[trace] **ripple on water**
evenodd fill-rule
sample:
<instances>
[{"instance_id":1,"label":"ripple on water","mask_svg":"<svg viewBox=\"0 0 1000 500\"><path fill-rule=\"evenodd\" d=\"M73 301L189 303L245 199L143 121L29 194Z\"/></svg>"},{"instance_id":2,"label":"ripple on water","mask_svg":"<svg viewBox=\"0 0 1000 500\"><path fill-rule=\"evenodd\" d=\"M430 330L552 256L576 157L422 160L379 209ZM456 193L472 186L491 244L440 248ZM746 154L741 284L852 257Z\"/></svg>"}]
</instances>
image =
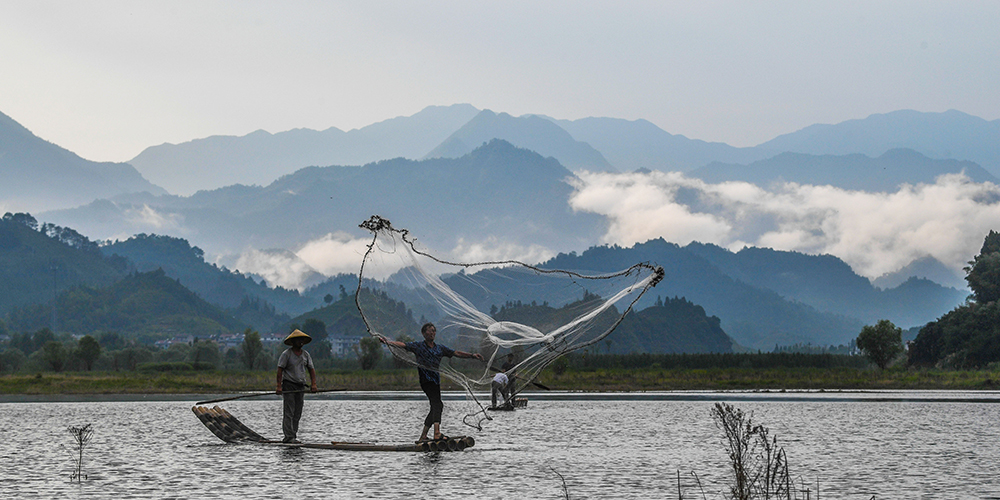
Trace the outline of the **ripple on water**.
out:
<instances>
[{"instance_id":1,"label":"ripple on water","mask_svg":"<svg viewBox=\"0 0 1000 500\"><path fill-rule=\"evenodd\" d=\"M573 498L674 498L679 474L687 496L700 498L699 481L711 499L724 489L727 466L722 438L710 418L711 400L690 400L536 400L525 410L498 413L477 432L460 424L462 402L446 401L445 433L473 433L477 446L462 453L403 453L351 452L224 444L203 427L184 402L0 403L0 498L254 498L288 496L335 498L562 498L564 485ZM931 498L1000 497L1000 460L999 404L992 403L905 401L740 401L733 402L771 430L787 451L793 474L814 489L817 480L825 498ZM389 443L411 442L418 434L427 403L419 400L308 400L299 433L305 441L365 440ZM239 419L265 436L280 436L281 402L243 400L224 405ZM83 469L89 478L81 484L69 483L76 453L66 427L91 422L95 429L93 441L85 451Z\"/></svg>"}]
</instances>

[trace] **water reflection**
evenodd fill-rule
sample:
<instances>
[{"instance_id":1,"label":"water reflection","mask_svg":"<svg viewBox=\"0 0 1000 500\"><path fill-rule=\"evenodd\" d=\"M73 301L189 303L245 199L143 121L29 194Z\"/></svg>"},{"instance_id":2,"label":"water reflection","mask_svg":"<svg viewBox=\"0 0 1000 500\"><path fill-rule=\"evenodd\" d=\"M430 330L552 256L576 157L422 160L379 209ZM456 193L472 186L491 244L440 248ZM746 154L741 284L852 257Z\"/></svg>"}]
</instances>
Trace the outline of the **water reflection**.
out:
<instances>
[{"instance_id":1,"label":"water reflection","mask_svg":"<svg viewBox=\"0 0 1000 500\"><path fill-rule=\"evenodd\" d=\"M0 403L0 498L245 498L297 496L331 498L563 498L565 486L573 498L676 498L679 478L688 498L701 498L699 483L708 498L719 498L728 472L721 435L709 416L713 401L708 394L683 393L672 399L666 394L622 400L600 397L590 400L573 397L531 398L528 409L499 414L479 432L462 426L458 403L446 403L444 433L472 433L477 446L460 453L410 453L356 452L223 444L202 426L190 410L193 401L132 402ZM969 394L966 399L944 400L940 394L867 395L834 396L809 394L801 398L716 393L714 398L728 400L771 429L787 451L794 476L814 491L818 481L822 498L999 498L1000 452L1000 399L994 394ZM340 399L308 400L300 429L300 439L317 442L340 441L411 442L418 436L426 402L419 399ZM253 429L266 436L280 436L281 401L242 401L224 406ZM68 482L75 458L72 440L65 427L93 422L95 437L85 452L83 470L90 478L81 484Z\"/></svg>"}]
</instances>

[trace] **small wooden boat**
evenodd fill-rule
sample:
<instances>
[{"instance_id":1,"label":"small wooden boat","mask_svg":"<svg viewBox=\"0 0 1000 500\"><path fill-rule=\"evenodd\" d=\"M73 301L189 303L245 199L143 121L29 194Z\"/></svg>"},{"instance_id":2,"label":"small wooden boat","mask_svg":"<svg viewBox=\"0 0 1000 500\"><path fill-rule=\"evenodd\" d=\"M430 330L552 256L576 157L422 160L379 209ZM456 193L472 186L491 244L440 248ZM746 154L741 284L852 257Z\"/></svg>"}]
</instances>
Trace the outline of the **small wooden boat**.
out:
<instances>
[{"instance_id":1,"label":"small wooden boat","mask_svg":"<svg viewBox=\"0 0 1000 500\"><path fill-rule=\"evenodd\" d=\"M528 401L526 398L514 398L512 401L498 406L491 406L486 409L494 411L513 411L517 408L526 408Z\"/></svg>"},{"instance_id":2,"label":"small wooden boat","mask_svg":"<svg viewBox=\"0 0 1000 500\"><path fill-rule=\"evenodd\" d=\"M192 410L202 423L215 435L227 443L253 443L294 448L304 448L358 451L402 451L415 452L438 451L461 451L475 445L475 439L470 436L451 437L443 440L430 440L409 444L386 444L355 442L306 443L288 443L278 440L271 440L263 437L247 427L226 410L216 406L212 408L200 406L193 406Z\"/></svg>"}]
</instances>

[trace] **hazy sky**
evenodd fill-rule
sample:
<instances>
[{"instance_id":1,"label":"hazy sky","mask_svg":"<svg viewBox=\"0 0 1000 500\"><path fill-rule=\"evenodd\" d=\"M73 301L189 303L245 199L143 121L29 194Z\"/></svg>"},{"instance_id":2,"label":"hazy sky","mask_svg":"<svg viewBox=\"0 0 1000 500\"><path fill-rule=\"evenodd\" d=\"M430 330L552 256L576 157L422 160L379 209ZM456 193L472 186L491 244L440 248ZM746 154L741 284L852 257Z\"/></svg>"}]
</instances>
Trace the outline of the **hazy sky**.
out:
<instances>
[{"instance_id":1,"label":"hazy sky","mask_svg":"<svg viewBox=\"0 0 1000 500\"><path fill-rule=\"evenodd\" d=\"M814 123L833 123L901 109L935 112L955 109L990 120L1000 117L1000 2L871 2L729 2L441 1L431 2L79 1L0 0L0 110L43 138L95 161L127 161L149 146L215 135L242 135L261 128L273 133L296 128L349 130L397 116L412 115L427 106L463 103L515 115L535 113L566 119L600 116L649 120L670 133L737 146L754 145Z\"/></svg>"}]
</instances>

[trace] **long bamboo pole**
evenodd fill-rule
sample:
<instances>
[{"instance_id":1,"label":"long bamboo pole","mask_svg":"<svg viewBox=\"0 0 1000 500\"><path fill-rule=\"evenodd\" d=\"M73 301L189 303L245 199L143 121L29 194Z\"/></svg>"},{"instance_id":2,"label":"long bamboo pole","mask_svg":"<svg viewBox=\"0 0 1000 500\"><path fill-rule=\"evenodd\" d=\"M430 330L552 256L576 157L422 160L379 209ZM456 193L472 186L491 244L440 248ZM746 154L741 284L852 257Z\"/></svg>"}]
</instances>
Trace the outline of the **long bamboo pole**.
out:
<instances>
[{"instance_id":1,"label":"long bamboo pole","mask_svg":"<svg viewBox=\"0 0 1000 500\"><path fill-rule=\"evenodd\" d=\"M276 392L271 392L255 393L229 397L210 400L197 402L196 405L201 405L247 398L272 395L276 395ZM333 392L344 391L347 389L341 388L335 389L323 389L315 391L307 390L287 391L283 391L282 394L305 393L316 393Z\"/></svg>"}]
</instances>

